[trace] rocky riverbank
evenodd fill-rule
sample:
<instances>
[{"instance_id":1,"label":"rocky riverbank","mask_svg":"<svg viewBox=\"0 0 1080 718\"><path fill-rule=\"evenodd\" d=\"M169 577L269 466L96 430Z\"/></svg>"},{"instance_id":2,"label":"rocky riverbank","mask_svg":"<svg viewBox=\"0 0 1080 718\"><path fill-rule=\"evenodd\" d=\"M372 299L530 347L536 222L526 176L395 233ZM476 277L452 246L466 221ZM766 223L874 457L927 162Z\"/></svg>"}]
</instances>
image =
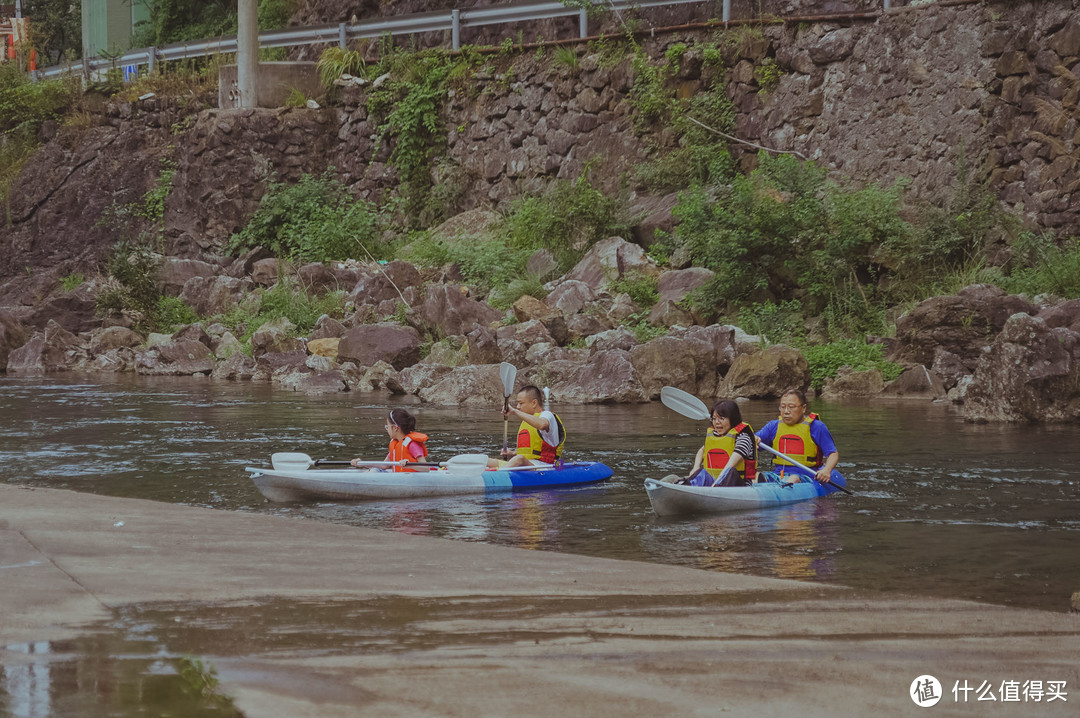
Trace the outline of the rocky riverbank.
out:
<instances>
[{"instance_id":1,"label":"rocky riverbank","mask_svg":"<svg viewBox=\"0 0 1080 718\"><path fill-rule=\"evenodd\" d=\"M322 316L308 336L301 337L287 320L265 323L251 334L249 354L225 324L211 320L190 324L169 335L136 333L130 319L119 314L101 321L95 313L95 296L104 281L96 278L30 312L0 311L0 362L10 374L132 372L145 375L205 375L215 380L259 381L306 393L373 392L414 395L420 402L449 405L491 405L502 401L497 364L506 360L519 368L519 379L551 387L556 403L630 403L654 400L666 384L706 397L775 398L788 387L807 389L811 382L810 364L799 349L766 343L732 325L706 324L680 302L713 274L704 269L661 270L637 245L616 236L597 244L569 273L547 283L544 300L525 295L504 312L473 296L451 265L433 273L406 262L291 265L261 252L215 262L165 257L157 282L164 295L180 297L202 317L220 316L237 307L256 305L265 290L283 281L315 295L341 289L348 296L343 317ZM1080 417L1080 302L1009 295L990 285L974 285L953 296L928 298L898 320L896 338L879 339L887 357L905 367L899 378L887 383L878 369L856 372L844 367L820 391L826 400L881 396L956 402L971 421L1068 421ZM646 316L628 294L609 291L613 279L655 276L660 299L646 315L661 336L645 337L627 327L628 318Z\"/></svg>"}]
</instances>

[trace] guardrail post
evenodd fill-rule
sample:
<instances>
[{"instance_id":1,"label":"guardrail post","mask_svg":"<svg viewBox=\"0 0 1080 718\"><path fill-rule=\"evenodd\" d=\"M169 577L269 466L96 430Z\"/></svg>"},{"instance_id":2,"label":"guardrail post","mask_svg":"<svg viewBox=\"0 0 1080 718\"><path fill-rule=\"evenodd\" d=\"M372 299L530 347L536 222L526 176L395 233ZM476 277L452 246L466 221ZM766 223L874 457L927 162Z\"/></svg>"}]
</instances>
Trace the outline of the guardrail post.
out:
<instances>
[{"instance_id":1,"label":"guardrail post","mask_svg":"<svg viewBox=\"0 0 1080 718\"><path fill-rule=\"evenodd\" d=\"M150 47L147 52L148 60L148 74L153 74L156 68L156 47Z\"/></svg>"},{"instance_id":2,"label":"guardrail post","mask_svg":"<svg viewBox=\"0 0 1080 718\"><path fill-rule=\"evenodd\" d=\"M588 17L585 9L581 8L579 11L579 37L584 38L588 37Z\"/></svg>"},{"instance_id":3,"label":"guardrail post","mask_svg":"<svg viewBox=\"0 0 1080 718\"><path fill-rule=\"evenodd\" d=\"M458 51L460 48L460 9L452 9L451 14L452 51Z\"/></svg>"},{"instance_id":4,"label":"guardrail post","mask_svg":"<svg viewBox=\"0 0 1080 718\"><path fill-rule=\"evenodd\" d=\"M338 40L339 46L341 50L347 50L347 40L346 23L342 21L339 25Z\"/></svg>"},{"instance_id":5,"label":"guardrail post","mask_svg":"<svg viewBox=\"0 0 1080 718\"><path fill-rule=\"evenodd\" d=\"M722 19L724 23L730 22L731 16L731 0L723 0L722 13Z\"/></svg>"}]
</instances>

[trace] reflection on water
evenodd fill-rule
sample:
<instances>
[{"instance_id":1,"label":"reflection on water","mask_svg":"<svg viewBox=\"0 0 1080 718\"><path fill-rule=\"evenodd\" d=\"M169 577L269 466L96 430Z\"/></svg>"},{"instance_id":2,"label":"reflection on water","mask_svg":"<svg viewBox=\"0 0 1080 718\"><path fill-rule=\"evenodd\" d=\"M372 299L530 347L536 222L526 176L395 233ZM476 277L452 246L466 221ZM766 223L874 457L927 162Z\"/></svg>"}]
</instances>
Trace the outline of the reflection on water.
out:
<instances>
[{"instance_id":1,"label":"reflection on water","mask_svg":"<svg viewBox=\"0 0 1080 718\"><path fill-rule=\"evenodd\" d=\"M211 669L198 659L171 654L163 643L136 625L127 624L122 620L83 638L60 642L41 641L0 647L3 670L0 674L0 715L15 718L85 718L89 716L188 716L195 718L214 716L240 716L230 700L216 691L216 680Z\"/></svg>"},{"instance_id":2,"label":"reflection on water","mask_svg":"<svg viewBox=\"0 0 1080 718\"><path fill-rule=\"evenodd\" d=\"M968 425L950 407L919 402L813 403L829 425L842 453L841 468L856 496L835 495L807 503L744 513L681 520L659 519L651 511L641 480L687 471L706 428L659 405L558 407L569 433L568 452L575 459L604 461L616 474L604 484L556 491L357 503L272 504L264 501L243 470L246 465L265 465L273 451L301 451L317 458L380 457L386 452L383 418L388 398L367 394L306 397L260 385L127 377L102 385L52 377L45 379L0 378L0 480L236 510L265 512L454 539L807 580L1066 611L1070 593L1080 589L1080 498L1077 491L1080 427ZM434 458L500 449L503 423L497 406L489 411L412 405ZM750 402L742 413L755 426L775 417L775 402Z\"/></svg>"}]
</instances>

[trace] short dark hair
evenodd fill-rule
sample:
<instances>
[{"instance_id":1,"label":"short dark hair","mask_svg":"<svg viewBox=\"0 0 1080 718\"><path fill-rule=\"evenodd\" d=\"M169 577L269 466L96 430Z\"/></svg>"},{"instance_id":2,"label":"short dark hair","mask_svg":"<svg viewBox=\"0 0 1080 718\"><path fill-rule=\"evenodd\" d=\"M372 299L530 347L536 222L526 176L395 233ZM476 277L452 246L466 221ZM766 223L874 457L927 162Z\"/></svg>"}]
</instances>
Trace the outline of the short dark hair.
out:
<instances>
[{"instance_id":1,"label":"short dark hair","mask_svg":"<svg viewBox=\"0 0 1080 718\"><path fill-rule=\"evenodd\" d=\"M529 384L531 385L526 385L521 388L518 393L525 393L532 399L538 402L542 402L543 399L541 390L537 386Z\"/></svg>"},{"instance_id":2,"label":"short dark hair","mask_svg":"<svg viewBox=\"0 0 1080 718\"><path fill-rule=\"evenodd\" d=\"M713 405L712 413L722 418L728 418L733 427L742 423L741 412L736 402L729 400L720 400Z\"/></svg>"},{"instance_id":3,"label":"short dark hair","mask_svg":"<svg viewBox=\"0 0 1080 718\"><path fill-rule=\"evenodd\" d=\"M805 405L807 404L807 399L805 393L801 390L792 388L785 391L781 394L781 399L786 396L791 395L795 396L800 402L800 404Z\"/></svg>"},{"instance_id":4,"label":"short dark hair","mask_svg":"<svg viewBox=\"0 0 1080 718\"><path fill-rule=\"evenodd\" d=\"M406 434L413 432L416 427L416 419L411 413L404 409L396 408L390 411L389 416L390 422L400 428Z\"/></svg>"}]
</instances>

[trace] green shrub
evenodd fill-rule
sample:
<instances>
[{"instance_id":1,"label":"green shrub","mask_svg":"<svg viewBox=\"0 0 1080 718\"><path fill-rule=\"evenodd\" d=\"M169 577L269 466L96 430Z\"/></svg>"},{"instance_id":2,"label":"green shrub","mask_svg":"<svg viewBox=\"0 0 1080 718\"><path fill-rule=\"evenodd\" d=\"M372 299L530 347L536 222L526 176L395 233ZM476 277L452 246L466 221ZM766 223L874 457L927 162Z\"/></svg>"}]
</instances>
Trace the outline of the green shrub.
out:
<instances>
[{"instance_id":1,"label":"green shrub","mask_svg":"<svg viewBox=\"0 0 1080 718\"><path fill-rule=\"evenodd\" d=\"M653 276L635 273L607 282L607 289L614 294L626 293L634 303L643 310L648 310L659 301L659 292L657 286L657 277Z\"/></svg>"},{"instance_id":2,"label":"green shrub","mask_svg":"<svg viewBox=\"0 0 1080 718\"><path fill-rule=\"evenodd\" d=\"M867 344L863 341L855 339L847 339L820 345L803 347L802 351L810 366L811 378L811 387L816 391L820 391L826 379L835 377L841 367L846 365L857 371L879 369L885 381L890 381L898 377L903 370L899 364L885 360L882 355L882 346L878 344Z\"/></svg>"},{"instance_id":3,"label":"green shrub","mask_svg":"<svg viewBox=\"0 0 1080 718\"><path fill-rule=\"evenodd\" d=\"M768 302L750 304L740 308L735 323L749 334L762 336L769 343L799 343L803 335L803 325L802 304L797 299L778 303Z\"/></svg>"},{"instance_id":4,"label":"green shrub","mask_svg":"<svg viewBox=\"0 0 1080 718\"><path fill-rule=\"evenodd\" d=\"M594 243L602 239L626 233L627 228L619 219L618 203L590 185L584 173L575 181L558 180L548 186L542 195L521 198L513 204L506 222L507 242L513 247L526 250L549 249L563 271L572 267Z\"/></svg>"},{"instance_id":5,"label":"green shrub","mask_svg":"<svg viewBox=\"0 0 1080 718\"><path fill-rule=\"evenodd\" d=\"M365 52L346 50L336 46L331 46L324 50L316 64L316 68L322 84L325 88L330 88L337 79L346 74L356 77L365 77L367 67L364 58Z\"/></svg>"},{"instance_id":6,"label":"green shrub","mask_svg":"<svg viewBox=\"0 0 1080 718\"><path fill-rule=\"evenodd\" d=\"M271 182L257 210L247 225L230 239L230 251L238 253L261 245L275 253L298 261L323 262L353 258L386 258L387 249L379 239L383 226L378 209L372 203L352 198L345 187L332 177L329 170L318 178L306 174L294 185Z\"/></svg>"},{"instance_id":7,"label":"green shrub","mask_svg":"<svg viewBox=\"0 0 1080 718\"><path fill-rule=\"evenodd\" d=\"M182 327L196 322L199 318L194 309L187 304L179 297L160 296L158 302L155 313L155 323L160 331L167 333L172 333Z\"/></svg>"},{"instance_id":8,"label":"green shrub","mask_svg":"<svg viewBox=\"0 0 1080 718\"><path fill-rule=\"evenodd\" d=\"M1000 281L1003 288L1010 293L1026 293L1033 296L1043 293L1050 293L1065 298L1080 298L1080 240L1072 238L1059 245L1052 236L1045 234L1024 234L1014 247L1015 259L1022 265Z\"/></svg>"},{"instance_id":9,"label":"green shrub","mask_svg":"<svg viewBox=\"0 0 1080 718\"><path fill-rule=\"evenodd\" d=\"M459 237L451 241L443 241L434 239L425 233L401 250L400 256L422 267L440 267L447 264L457 264L467 282L481 293L488 293L495 289L504 289L513 282L526 276L526 263L533 250L511 247L497 238L468 236Z\"/></svg>"},{"instance_id":10,"label":"green shrub","mask_svg":"<svg viewBox=\"0 0 1080 718\"><path fill-rule=\"evenodd\" d=\"M78 288L84 283L85 279L84 275L81 273L72 273L61 278L60 281L61 287L66 291L71 291Z\"/></svg>"},{"instance_id":11,"label":"green shrub","mask_svg":"<svg viewBox=\"0 0 1080 718\"><path fill-rule=\"evenodd\" d=\"M43 121L60 117L69 109L74 99L72 85L63 80L45 80L38 82L31 82L28 76L20 72L14 63L0 64L0 133L6 133L21 127L31 134L35 134Z\"/></svg>"},{"instance_id":12,"label":"green shrub","mask_svg":"<svg viewBox=\"0 0 1080 718\"><path fill-rule=\"evenodd\" d=\"M291 280L284 278L272 287L262 291L252 300L243 302L226 313L212 318L227 327L242 344L246 353L250 353L250 340L255 331L265 323L284 317L295 325L295 336L305 336L312 330L319 317L326 314L339 319L343 316L346 297L343 291L334 291L318 297L310 297Z\"/></svg>"},{"instance_id":13,"label":"green shrub","mask_svg":"<svg viewBox=\"0 0 1080 718\"><path fill-rule=\"evenodd\" d=\"M497 308L504 309L511 307L520 297L528 295L540 300L547 296L547 292L543 287L543 282L540 278L530 275L513 279L503 287L494 289L488 296L488 303Z\"/></svg>"}]
</instances>

